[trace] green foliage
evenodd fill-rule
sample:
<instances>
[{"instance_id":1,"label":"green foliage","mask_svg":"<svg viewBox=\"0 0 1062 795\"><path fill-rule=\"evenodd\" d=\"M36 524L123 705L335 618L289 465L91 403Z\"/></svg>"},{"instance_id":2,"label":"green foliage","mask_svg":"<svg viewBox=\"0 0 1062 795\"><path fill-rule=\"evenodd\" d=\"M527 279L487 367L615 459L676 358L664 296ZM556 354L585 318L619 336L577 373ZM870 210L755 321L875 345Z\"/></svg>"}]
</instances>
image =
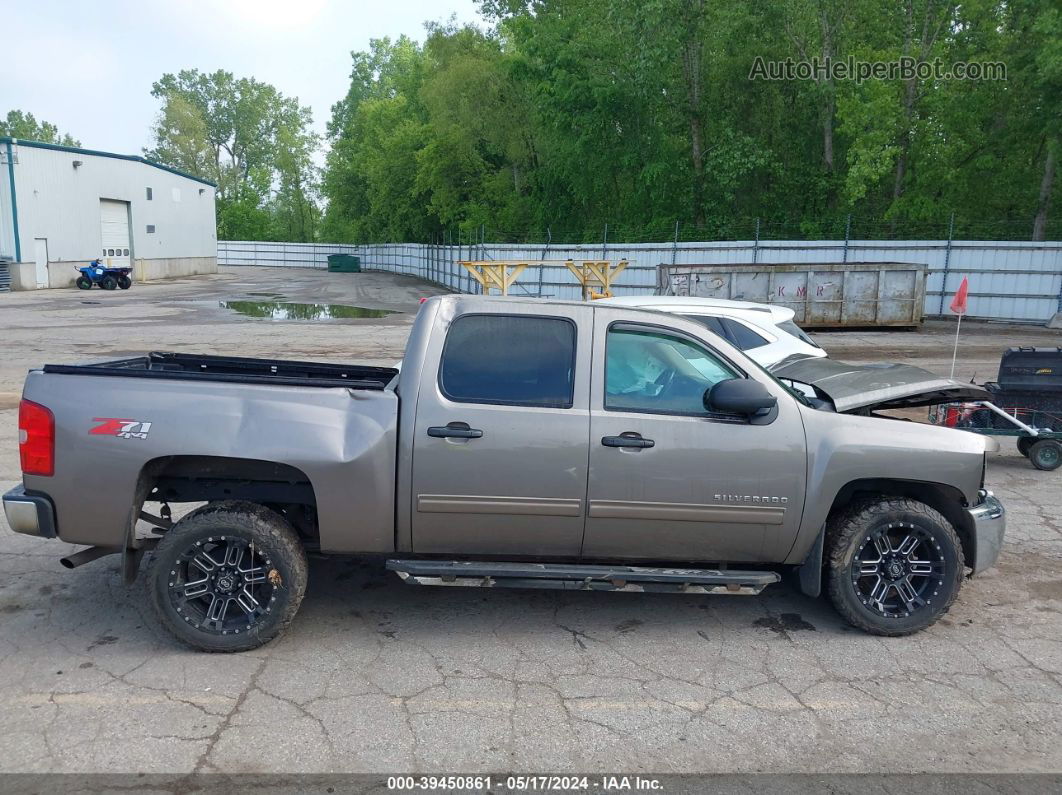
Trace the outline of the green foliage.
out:
<instances>
[{"instance_id":1,"label":"green foliage","mask_svg":"<svg viewBox=\"0 0 1062 795\"><path fill-rule=\"evenodd\" d=\"M311 112L294 98L285 97L275 87L250 78L237 78L225 70L207 74L194 70L184 70L175 75L167 74L153 84L152 93L163 105L153 130L154 147L145 151L146 157L211 180L218 185L218 236L229 239L311 241L316 239L321 213L318 205L319 177L312 158L321 143L311 129Z\"/></svg>"},{"instance_id":2,"label":"green foliage","mask_svg":"<svg viewBox=\"0 0 1062 795\"><path fill-rule=\"evenodd\" d=\"M472 239L484 225L489 239L600 241L608 223L610 240L669 239L679 221L681 238L752 237L759 217L761 236L843 235L848 215L855 219L854 236L945 235L953 212L958 236L1029 238L1040 214L1050 237L1062 233L1062 202L1051 201L1062 125L1062 10L1047 0L899 0L893 4L865 0L740 0L726 4L697 0L479 0L491 28L430 25L426 42L375 40L368 51L354 54L350 89L333 110L322 191L327 201L320 235L341 241ZM748 79L756 56L771 60L824 58L893 61L905 55L950 66L957 61L1004 62L1009 70L1007 81L929 79L768 81Z\"/></svg>"},{"instance_id":3,"label":"green foliage","mask_svg":"<svg viewBox=\"0 0 1062 795\"><path fill-rule=\"evenodd\" d=\"M68 134L60 134L55 125L43 120L39 121L30 113L26 113L20 110L10 110L0 122L0 136L4 136L72 147L80 147L81 143Z\"/></svg>"}]
</instances>

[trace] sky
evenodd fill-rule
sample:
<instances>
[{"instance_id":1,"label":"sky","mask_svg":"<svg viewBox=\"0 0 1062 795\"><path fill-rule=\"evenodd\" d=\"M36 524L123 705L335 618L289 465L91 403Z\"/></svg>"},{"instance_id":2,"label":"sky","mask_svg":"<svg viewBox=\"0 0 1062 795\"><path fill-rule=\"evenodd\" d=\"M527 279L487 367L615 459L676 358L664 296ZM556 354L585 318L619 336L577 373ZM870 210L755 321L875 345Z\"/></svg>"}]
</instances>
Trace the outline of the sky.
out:
<instances>
[{"instance_id":1,"label":"sky","mask_svg":"<svg viewBox=\"0 0 1062 795\"><path fill-rule=\"evenodd\" d=\"M269 83L313 109L314 128L323 135L332 104L346 95L351 67L351 51L367 50L370 39L406 35L423 42L425 21L442 21L455 14L458 22L481 22L472 0L205 0L36 0L11 4L0 18L0 40L7 69L0 86L0 115L17 108L52 123L82 142L83 147L134 155L150 144L150 129L161 107L151 95L151 84L165 73L193 67L208 72L221 69Z\"/></svg>"}]
</instances>

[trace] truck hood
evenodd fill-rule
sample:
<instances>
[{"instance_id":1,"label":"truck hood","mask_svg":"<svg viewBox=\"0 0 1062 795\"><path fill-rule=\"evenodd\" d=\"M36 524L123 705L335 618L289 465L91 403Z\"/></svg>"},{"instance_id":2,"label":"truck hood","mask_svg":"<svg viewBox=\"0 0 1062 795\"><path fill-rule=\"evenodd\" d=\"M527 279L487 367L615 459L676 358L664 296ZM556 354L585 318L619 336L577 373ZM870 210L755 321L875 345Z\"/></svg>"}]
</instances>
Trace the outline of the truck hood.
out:
<instances>
[{"instance_id":1,"label":"truck hood","mask_svg":"<svg viewBox=\"0 0 1062 795\"><path fill-rule=\"evenodd\" d=\"M919 407L951 402L975 400L991 400L989 393L979 386L942 377L921 368L903 364L849 364L828 358L809 358L792 356L769 368L773 376L812 386L833 403L836 411L842 413L860 410L874 410Z\"/></svg>"}]
</instances>

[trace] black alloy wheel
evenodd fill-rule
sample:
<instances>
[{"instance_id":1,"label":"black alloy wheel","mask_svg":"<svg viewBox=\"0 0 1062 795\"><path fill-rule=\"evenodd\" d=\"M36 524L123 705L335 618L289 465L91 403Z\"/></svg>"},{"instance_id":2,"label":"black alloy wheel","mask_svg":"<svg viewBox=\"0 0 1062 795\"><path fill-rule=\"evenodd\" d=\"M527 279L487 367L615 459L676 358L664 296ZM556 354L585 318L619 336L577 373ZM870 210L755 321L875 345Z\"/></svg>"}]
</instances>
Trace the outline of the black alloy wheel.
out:
<instances>
[{"instance_id":1,"label":"black alloy wheel","mask_svg":"<svg viewBox=\"0 0 1062 795\"><path fill-rule=\"evenodd\" d=\"M854 556L851 567L853 585L865 606L888 618L909 617L919 610L932 604L933 598L938 597L946 571L946 562L940 544L925 530L912 523L894 522L868 533Z\"/></svg>"},{"instance_id":2,"label":"black alloy wheel","mask_svg":"<svg viewBox=\"0 0 1062 795\"><path fill-rule=\"evenodd\" d=\"M838 611L850 624L873 634L892 636L911 634L932 625L948 610L960 592L965 566L964 551L956 530L942 514L931 506L912 498L882 495L867 497L854 501L831 517L827 524L825 572L830 600Z\"/></svg>"},{"instance_id":3,"label":"black alloy wheel","mask_svg":"<svg viewBox=\"0 0 1062 795\"><path fill-rule=\"evenodd\" d=\"M308 573L306 554L298 534L283 516L261 505L240 501L226 501L208 504L188 514L166 531L150 557L146 579L152 603L162 625L181 641L197 649L210 652L233 652L257 648L281 634L292 621L304 596Z\"/></svg>"},{"instance_id":4,"label":"black alloy wheel","mask_svg":"<svg viewBox=\"0 0 1062 795\"><path fill-rule=\"evenodd\" d=\"M168 590L171 607L189 623L207 634L224 635L250 631L264 618L276 599L274 587L267 577L273 561L249 539L231 535L221 535L194 542L178 556L171 569Z\"/></svg>"}]
</instances>

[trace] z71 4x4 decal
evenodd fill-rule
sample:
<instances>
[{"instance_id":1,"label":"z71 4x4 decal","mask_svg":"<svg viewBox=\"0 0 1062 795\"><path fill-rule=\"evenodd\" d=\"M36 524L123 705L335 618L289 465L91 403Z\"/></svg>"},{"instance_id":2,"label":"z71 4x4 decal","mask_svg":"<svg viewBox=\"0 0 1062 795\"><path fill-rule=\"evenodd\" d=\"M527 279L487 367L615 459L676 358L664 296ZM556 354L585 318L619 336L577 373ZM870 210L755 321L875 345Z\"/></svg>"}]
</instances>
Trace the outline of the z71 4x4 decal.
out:
<instances>
[{"instance_id":1,"label":"z71 4x4 decal","mask_svg":"<svg viewBox=\"0 0 1062 795\"><path fill-rule=\"evenodd\" d=\"M151 427L152 422L115 418L101 418L97 417L92 420L101 424L90 429L89 435L97 435L114 436L126 439L146 439Z\"/></svg>"}]
</instances>

